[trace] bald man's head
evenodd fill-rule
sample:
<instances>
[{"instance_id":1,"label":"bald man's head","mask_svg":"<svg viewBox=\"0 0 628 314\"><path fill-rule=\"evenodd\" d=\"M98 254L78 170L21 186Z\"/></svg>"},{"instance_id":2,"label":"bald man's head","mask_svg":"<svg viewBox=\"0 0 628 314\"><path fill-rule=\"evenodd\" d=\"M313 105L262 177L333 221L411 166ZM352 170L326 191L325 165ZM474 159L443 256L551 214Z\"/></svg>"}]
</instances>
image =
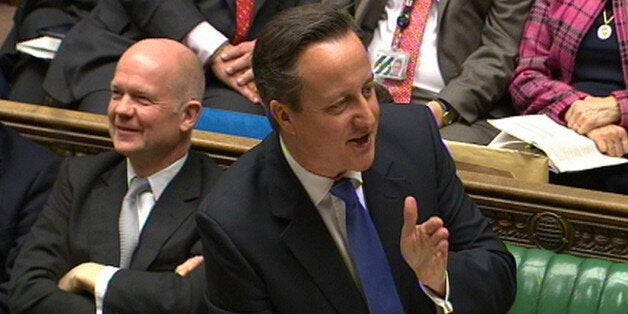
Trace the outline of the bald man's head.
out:
<instances>
[{"instance_id":1,"label":"bald man's head","mask_svg":"<svg viewBox=\"0 0 628 314\"><path fill-rule=\"evenodd\" d=\"M205 87L205 79L203 69L199 60L191 50L179 42L170 39L162 38L151 38L142 40L129 47L121 57L119 61L118 66L124 65L124 63L131 63L140 62L153 67L155 71L159 71L166 74L172 78L167 80L169 89L183 101L192 99L202 101Z\"/></svg>"}]
</instances>

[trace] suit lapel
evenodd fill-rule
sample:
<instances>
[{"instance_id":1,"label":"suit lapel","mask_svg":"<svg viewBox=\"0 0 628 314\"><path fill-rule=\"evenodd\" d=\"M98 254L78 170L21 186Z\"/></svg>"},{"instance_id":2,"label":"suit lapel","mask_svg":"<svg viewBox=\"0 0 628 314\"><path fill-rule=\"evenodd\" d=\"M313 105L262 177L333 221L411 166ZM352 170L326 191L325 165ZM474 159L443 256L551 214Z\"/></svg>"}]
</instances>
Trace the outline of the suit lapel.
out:
<instances>
[{"instance_id":1,"label":"suit lapel","mask_svg":"<svg viewBox=\"0 0 628 314\"><path fill-rule=\"evenodd\" d=\"M403 209L405 197L411 193L408 189L409 183L404 177L393 175L395 167L394 159L383 149L379 149L376 154L376 159L373 166L363 174L364 185L363 189L369 213L377 227L378 233L388 259L399 295L406 308L410 307L409 302L416 287L416 282L408 282L407 278L414 278L414 275L400 253L399 245L401 230L403 223Z\"/></svg>"},{"instance_id":2,"label":"suit lapel","mask_svg":"<svg viewBox=\"0 0 628 314\"><path fill-rule=\"evenodd\" d=\"M333 306L341 313L355 312L358 308L364 308L365 304L360 292L357 288L316 208L283 157L276 135L266 146L267 165L266 169L271 169L264 174L266 182L271 182L269 189L271 207L274 215L280 218L290 220L281 237L286 245L309 274L315 283Z\"/></svg>"},{"instance_id":3,"label":"suit lapel","mask_svg":"<svg viewBox=\"0 0 628 314\"><path fill-rule=\"evenodd\" d=\"M173 179L166 188L152 210L150 215L141 233L137 249L134 254L130 267L134 269L147 269L157 256L161 249L167 241L179 228L183 222L196 212L197 208L196 203L190 201L200 198L201 182L201 166L198 158L191 153L186 162L180 171Z\"/></svg>"},{"instance_id":4,"label":"suit lapel","mask_svg":"<svg viewBox=\"0 0 628 314\"><path fill-rule=\"evenodd\" d=\"M90 255L92 260L100 262L107 265L119 265L120 254L118 218L123 198L127 191L126 176L126 164L122 158L122 162L118 163L111 171L102 175L99 182L98 182L88 197L94 201L87 200L83 203L88 205L87 211L90 217L89 239L90 247Z\"/></svg>"}]
</instances>

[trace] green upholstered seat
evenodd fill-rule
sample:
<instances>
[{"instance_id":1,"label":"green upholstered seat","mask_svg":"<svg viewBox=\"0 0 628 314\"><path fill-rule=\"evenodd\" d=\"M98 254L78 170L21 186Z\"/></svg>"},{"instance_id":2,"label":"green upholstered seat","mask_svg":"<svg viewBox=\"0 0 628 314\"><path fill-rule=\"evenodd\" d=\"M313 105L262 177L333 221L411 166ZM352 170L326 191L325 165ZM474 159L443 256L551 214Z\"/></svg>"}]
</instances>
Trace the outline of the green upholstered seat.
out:
<instances>
[{"instance_id":1,"label":"green upholstered seat","mask_svg":"<svg viewBox=\"0 0 628 314\"><path fill-rule=\"evenodd\" d=\"M509 313L513 314L532 313L573 313L628 314L628 264L615 263L598 259L587 259L565 254L559 254L545 250L524 248L515 246L507 246L517 261L517 274L518 288L515 302Z\"/></svg>"}]
</instances>

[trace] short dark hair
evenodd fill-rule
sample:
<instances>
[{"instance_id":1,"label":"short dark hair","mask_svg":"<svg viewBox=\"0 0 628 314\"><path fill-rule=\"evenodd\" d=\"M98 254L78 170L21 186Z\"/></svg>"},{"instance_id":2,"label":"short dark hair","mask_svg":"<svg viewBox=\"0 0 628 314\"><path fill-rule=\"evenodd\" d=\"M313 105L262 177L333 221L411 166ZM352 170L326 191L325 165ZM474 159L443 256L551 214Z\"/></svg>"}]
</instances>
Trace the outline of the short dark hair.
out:
<instances>
[{"instance_id":1,"label":"short dark hair","mask_svg":"<svg viewBox=\"0 0 628 314\"><path fill-rule=\"evenodd\" d=\"M297 61L304 50L314 44L332 41L343 37L351 32L357 33L358 29L355 25L350 15L323 4L311 4L291 8L284 11L275 16L271 22L267 24L264 30L257 39L253 53L252 64L256 85L265 107L269 105L271 100L276 100L286 104L293 110L299 112L301 108L299 99L302 86L302 81L297 69Z\"/></svg>"}]
</instances>

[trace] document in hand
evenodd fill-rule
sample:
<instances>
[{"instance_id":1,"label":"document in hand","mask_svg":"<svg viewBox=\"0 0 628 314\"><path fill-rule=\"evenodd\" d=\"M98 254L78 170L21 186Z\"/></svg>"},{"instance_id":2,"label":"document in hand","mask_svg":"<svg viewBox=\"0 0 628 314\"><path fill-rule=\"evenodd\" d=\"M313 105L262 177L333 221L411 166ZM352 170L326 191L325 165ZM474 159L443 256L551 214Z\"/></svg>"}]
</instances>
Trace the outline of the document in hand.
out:
<instances>
[{"instance_id":1,"label":"document in hand","mask_svg":"<svg viewBox=\"0 0 628 314\"><path fill-rule=\"evenodd\" d=\"M572 172L626 163L628 159L612 157L602 154L597 148L594 142L585 136L581 135L570 129L555 122L545 115L527 115L487 120L493 126L524 143L533 145L544 152L548 156L550 169L555 172ZM507 136L500 134L488 146L506 148L513 145L516 141L509 140Z\"/></svg>"},{"instance_id":2,"label":"document in hand","mask_svg":"<svg viewBox=\"0 0 628 314\"><path fill-rule=\"evenodd\" d=\"M49 36L43 36L37 38L17 43L16 46L16 50L17 50L40 59L46 59L50 60L53 59L61 43L62 39L60 38Z\"/></svg>"}]
</instances>

